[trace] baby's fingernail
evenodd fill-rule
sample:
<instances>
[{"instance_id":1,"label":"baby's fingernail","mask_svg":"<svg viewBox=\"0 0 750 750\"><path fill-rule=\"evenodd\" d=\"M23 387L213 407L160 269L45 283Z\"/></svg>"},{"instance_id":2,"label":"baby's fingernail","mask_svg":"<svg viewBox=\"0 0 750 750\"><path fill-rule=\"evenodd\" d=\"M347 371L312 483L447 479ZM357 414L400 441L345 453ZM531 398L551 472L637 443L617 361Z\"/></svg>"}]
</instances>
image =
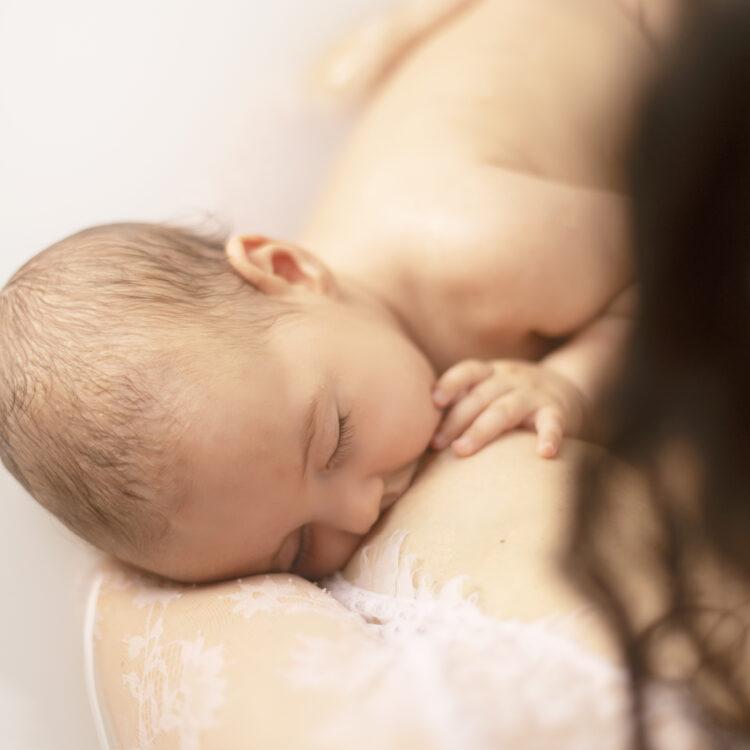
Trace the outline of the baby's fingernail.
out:
<instances>
[{"instance_id":1,"label":"baby's fingernail","mask_svg":"<svg viewBox=\"0 0 750 750\"><path fill-rule=\"evenodd\" d=\"M554 443L548 441L541 444L541 452L543 456L548 457L552 457L555 453L555 447Z\"/></svg>"},{"instance_id":2,"label":"baby's fingernail","mask_svg":"<svg viewBox=\"0 0 750 750\"><path fill-rule=\"evenodd\" d=\"M452 443L452 447L459 452L465 452L469 450L473 447L473 441L467 437L463 437L456 440Z\"/></svg>"},{"instance_id":3,"label":"baby's fingernail","mask_svg":"<svg viewBox=\"0 0 750 750\"><path fill-rule=\"evenodd\" d=\"M444 406L448 401L448 396L442 391L437 389L433 391L432 396L435 403L439 406Z\"/></svg>"}]
</instances>

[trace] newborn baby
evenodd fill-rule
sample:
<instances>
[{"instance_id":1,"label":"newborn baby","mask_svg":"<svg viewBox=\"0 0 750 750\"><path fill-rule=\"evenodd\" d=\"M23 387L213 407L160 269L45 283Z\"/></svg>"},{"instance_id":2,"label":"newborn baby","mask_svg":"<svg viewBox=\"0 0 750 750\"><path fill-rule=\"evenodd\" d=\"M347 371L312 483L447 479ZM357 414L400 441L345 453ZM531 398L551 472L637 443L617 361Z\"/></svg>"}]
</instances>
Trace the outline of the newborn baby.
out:
<instances>
[{"instance_id":1,"label":"newborn baby","mask_svg":"<svg viewBox=\"0 0 750 750\"><path fill-rule=\"evenodd\" d=\"M623 332L631 273L625 239L619 163L633 99L653 54L642 28L613 0L454 2L415 18L397 45L384 46L378 65L391 73L381 82L299 244L248 235L218 241L165 225L117 224L86 229L41 252L14 275L0 295L1 443L3 462L34 497L84 539L127 562L180 581L205 581L268 571L290 571L315 579L341 567L382 512L406 490L428 446L452 445L465 456L507 430L523 424L538 430L540 454L554 456L563 434L578 434L585 425L586 405L614 360Z\"/></svg>"}]
</instances>

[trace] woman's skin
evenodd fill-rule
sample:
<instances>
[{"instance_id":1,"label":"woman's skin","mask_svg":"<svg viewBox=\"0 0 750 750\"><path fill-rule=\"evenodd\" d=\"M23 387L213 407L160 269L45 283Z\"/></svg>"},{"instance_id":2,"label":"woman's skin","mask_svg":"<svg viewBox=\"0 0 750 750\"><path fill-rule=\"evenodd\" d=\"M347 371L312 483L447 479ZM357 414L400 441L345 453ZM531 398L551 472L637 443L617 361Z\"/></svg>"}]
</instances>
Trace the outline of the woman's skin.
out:
<instances>
[{"instance_id":1,"label":"woman's skin","mask_svg":"<svg viewBox=\"0 0 750 750\"><path fill-rule=\"evenodd\" d=\"M491 617L529 621L546 617L562 618L575 613L570 621L571 635L588 647L613 656L612 641L592 609L570 583L560 565L561 552L566 540L574 498L578 462L586 456L604 456L602 449L578 440L567 440L557 460L541 461L533 452L534 433L515 431L501 438L469 458L458 458L448 450L435 455L396 505L383 516L344 570L346 578L355 578L362 562L362 549L386 545L394 532L407 531L402 552L416 555L421 569L432 577L438 586L456 575L468 575L468 590L478 591L480 608ZM619 492L630 498L633 515L639 507L637 477L622 467Z\"/></svg>"}]
</instances>

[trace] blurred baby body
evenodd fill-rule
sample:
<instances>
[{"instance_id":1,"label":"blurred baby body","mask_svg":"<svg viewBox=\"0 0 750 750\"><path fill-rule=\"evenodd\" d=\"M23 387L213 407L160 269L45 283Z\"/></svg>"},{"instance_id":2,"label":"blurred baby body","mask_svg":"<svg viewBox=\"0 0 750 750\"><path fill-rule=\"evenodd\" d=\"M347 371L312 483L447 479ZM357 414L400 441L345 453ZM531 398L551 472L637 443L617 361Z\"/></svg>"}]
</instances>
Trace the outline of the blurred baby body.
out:
<instances>
[{"instance_id":1,"label":"blurred baby body","mask_svg":"<svg viewBox=\"0 0 750 750\"><path fill-rule=\"evenodd\" d=\"M633 279L626 239L623 160L638 94L655 59L654 50L632 16L615 0L527 0L455 0L436 4L446 17L416 40L399 39L400 47L383 45L381 64L389 73L375 89L301 237L301 243L321 256L334 270L365 281L398 311L439 371L466 357L535 359L597 317ZM344 48L340 55L356 56L356 49Z\"/></svg>"}]
</instances>

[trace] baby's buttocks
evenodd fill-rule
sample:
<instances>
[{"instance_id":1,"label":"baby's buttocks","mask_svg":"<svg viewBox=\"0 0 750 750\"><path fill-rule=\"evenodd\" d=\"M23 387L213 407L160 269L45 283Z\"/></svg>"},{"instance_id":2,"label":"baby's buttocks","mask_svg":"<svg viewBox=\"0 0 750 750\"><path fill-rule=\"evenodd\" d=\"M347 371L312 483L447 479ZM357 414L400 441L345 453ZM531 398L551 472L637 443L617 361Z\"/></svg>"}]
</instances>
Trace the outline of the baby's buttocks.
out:
<instances>
[{"instance_id":1,"label":"baby's buttocks","mask_svg":"<svg viewBox=\"0 0 750 750\"><path fill-rule=\"evenodd\" d=\"M640 90L656 59L647 38L615 0L570 0L562 4L553 0L482 0L429 38L407 57L365 118L361 130L372 138L393 126L397 111L403 113L399 123L399 144L411 144L416 153L425 153L425 143L461 157L588 188L609 189L621 188L621 158Z\"/></svg>"}]
</instances>

